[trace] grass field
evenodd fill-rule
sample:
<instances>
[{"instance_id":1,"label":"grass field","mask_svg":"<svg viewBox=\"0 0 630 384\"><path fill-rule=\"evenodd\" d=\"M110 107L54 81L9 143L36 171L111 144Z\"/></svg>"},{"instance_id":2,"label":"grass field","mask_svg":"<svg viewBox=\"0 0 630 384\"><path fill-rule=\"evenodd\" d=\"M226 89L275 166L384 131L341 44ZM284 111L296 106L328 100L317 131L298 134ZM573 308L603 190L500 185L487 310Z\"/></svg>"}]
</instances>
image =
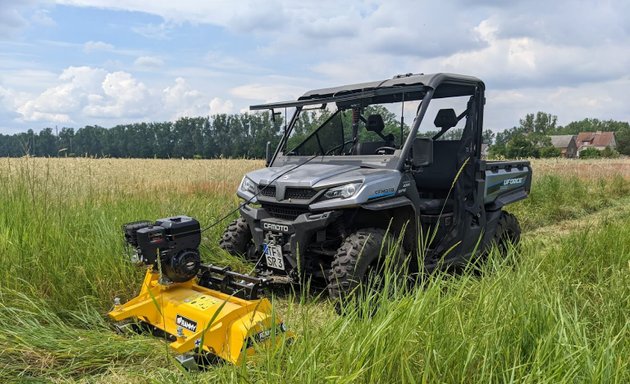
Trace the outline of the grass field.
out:
<instances>
[{"instance_id":1,"label":"grass field","mask_svg":"<svg viewBox=\"0 0 630 384\"><path fill-rule=\"evenodd\" d=\"M243 366L221 365L196 375L180 371L160 340L144 336L122 337L112 332L104 316L116 295L125 300L134 296L144 272L124 262L120 225L125 222L185 213L208 225L238 205L234 192L244 172L263 166L259 160L176 160L0 159L0 382L284 382L291 383L316 382L410 382L543 382L630 383L630 160L596 161L533 161L534 181L530 198L509 208L520 220L524 231L522 246L504 261L494 255L481 274L465 273L460 276L436 276L414 291L396 292L379 301L377 314L367 319L355 314L339 317L325 298L295 294L273 300L298 338L293 347L261 351ZM223 223L204 233L203 248L204 260L246 271L251 267L217 249L217 242L223 228Z\"/></svg>"}]
</instances>

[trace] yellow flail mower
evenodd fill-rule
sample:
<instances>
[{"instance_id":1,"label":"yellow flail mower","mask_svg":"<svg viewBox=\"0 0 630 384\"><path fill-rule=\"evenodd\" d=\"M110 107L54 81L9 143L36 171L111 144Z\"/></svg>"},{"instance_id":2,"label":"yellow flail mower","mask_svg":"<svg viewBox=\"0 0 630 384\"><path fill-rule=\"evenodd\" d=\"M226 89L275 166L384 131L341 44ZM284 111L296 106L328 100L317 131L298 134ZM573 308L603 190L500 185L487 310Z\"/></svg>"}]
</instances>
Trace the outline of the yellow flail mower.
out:
<instances>
[{"instance_id":1,"label":"yellow flail mower","mask_svg":"<svg viewBox=\"0 0 630 384\"><path fill-rule=\"evenodd\" d=\"M199 221L187 216L177 216L150 222L146 221L130 223L123 226L126 243L133 247L132 262L148 267L139 295L123 304L116 297L113 310L108 314L118 330L149 331L168 340L177 360L187 369L197 369L199 364L220 359L237 364L241 363L245 357L254 353L256 344L276 344L291 341L294 337L274 311L269 300L260 297L263 288L269 285L269 280L236 273L229 269L201 263L199 248L201 233Z\"/></svg>"}]
</instances>

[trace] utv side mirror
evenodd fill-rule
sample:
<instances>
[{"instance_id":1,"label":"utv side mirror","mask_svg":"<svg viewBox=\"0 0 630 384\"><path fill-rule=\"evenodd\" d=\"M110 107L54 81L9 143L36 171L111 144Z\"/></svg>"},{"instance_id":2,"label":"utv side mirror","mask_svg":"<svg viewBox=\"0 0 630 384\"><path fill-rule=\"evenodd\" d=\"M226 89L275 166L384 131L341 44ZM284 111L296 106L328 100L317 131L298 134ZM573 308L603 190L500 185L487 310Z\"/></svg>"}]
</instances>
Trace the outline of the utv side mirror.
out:
<instances>
[{"instance_id":1,"label":"utv side mirror","mask_svg":"<svg viewBox=\"0 0 630 384\"><path fill-rule=\"evenodd\" d=\"M415 167L423 167L431 165L433 162L433 140L430 138L415 138L412 149L412 165Z\"/></svg>"},{"instance_id":2,"label":"utv side mirror","mask_svg":"<svg viewBox=\"0 0 630 384\"><path fill-rule=\"evenodd\" d=\"M272 155L271 148L271 142L269 141L267 141L266 146L266 152L265 158L266 160L265 165L267 168L270 164Z\"/></svg>"}]
</instances>

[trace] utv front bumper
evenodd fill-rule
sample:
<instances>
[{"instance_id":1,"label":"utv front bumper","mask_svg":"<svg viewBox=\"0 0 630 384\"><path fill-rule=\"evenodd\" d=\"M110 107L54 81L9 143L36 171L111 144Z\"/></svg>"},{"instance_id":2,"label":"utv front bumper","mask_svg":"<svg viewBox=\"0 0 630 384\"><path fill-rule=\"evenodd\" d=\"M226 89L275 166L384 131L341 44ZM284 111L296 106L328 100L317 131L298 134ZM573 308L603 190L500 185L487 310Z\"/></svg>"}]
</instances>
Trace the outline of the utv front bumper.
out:
<instances>
[{"instance_id":1,"label":"utv front bumper","mask_svg":"<svg viewBox=\"0 0 630 384\"><path fill-rule=\"evenodd\" d=\"M240 208L241 216L247 223L251 231L254 243L259 251L258 255L262 255L263 247L271 241L282 247L282 253L289 266L285 271L298 270L298 255L304 255L306 249L313 239L318 236L318 231L323 231L341 215L342 211L330 211L313 213L309 212L301 213L293 220L273 216L263 208L256 208L246 205Z\"/></svg>"}]
</instances>

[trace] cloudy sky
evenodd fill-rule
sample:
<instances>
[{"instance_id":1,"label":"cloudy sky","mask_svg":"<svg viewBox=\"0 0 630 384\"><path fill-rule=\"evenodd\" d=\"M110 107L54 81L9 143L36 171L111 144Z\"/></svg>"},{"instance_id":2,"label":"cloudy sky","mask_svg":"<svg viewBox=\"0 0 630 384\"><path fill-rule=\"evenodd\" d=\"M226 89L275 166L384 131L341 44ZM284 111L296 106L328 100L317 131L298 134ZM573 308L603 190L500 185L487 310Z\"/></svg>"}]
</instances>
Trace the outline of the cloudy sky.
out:
<instances>
[{"instance_id":1,"label":"cloudy sky","mask_svg":"<svg viewBox=\"0 0 630 384\"><path fill-rule=\"evenodd\" d=\"M0 0L0 132L9 133L34 128L96 124L108 127L119 123L176 119L181 116L244 111L249 104L295 98L309 89L392 77L397 73L449 71L479 76L487 83L486 126L496 131L516 125L522 115L540 110L558 115L560 124L587 117L630 121L630 1L623 0L435 1L308 1L268 0L264 1L124 0Z\"/></svg>"}]
</instances>

